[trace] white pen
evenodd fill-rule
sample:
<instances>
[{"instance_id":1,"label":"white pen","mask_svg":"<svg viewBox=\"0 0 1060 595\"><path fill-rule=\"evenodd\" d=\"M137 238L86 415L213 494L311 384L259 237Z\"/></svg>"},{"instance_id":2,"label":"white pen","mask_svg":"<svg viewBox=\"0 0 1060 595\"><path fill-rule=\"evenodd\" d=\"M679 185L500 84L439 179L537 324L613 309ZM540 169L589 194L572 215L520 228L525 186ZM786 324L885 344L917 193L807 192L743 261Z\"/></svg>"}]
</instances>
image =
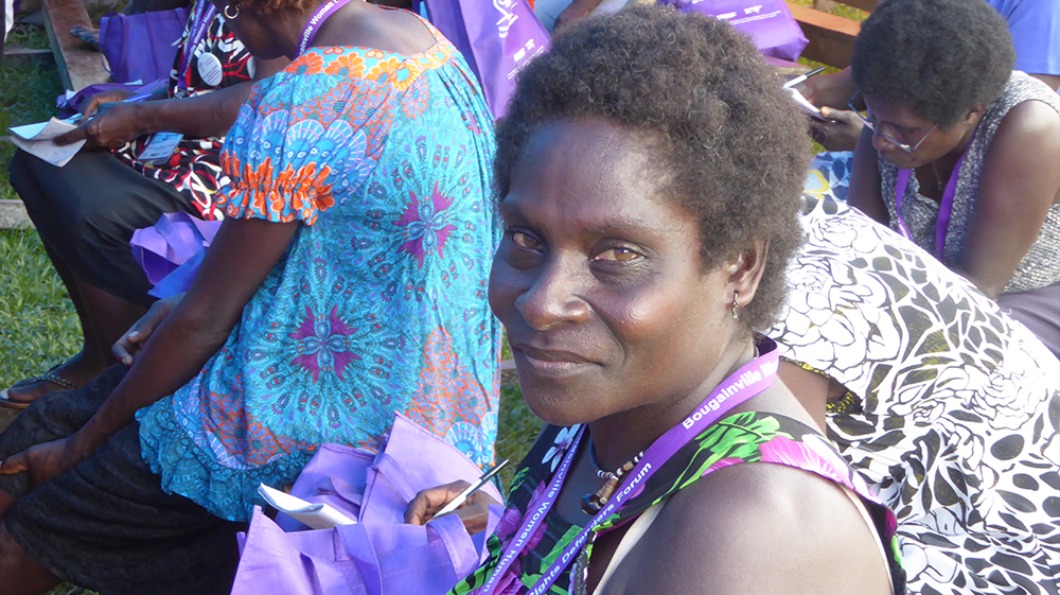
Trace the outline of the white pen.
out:
<instances>
[{"instance_id":1,"label":"white pen","mask_svg":"<svg viewBox=\"0 0 1060 595\"><path fill-rule=\"evenodd\" d=\"M786 89L791 88L803 82L809 78L824 71L826 67L820 67L809 72L794 78L786 82L782 85L782 89Z\"/></svg>"},{"instance_id":2,"label":"white pen","mask_svg":"<svg viewBox=\"0 0 1060 595\"><path fill-rule=\"evenodd\" d=\"M483 474L474 484L470 485L466 488L451 501L436 513L435 512L434 518L453 512L469 498L474 493L486 485L488 481L508 463L508 459L503 459L494 467Z\"/></svg>"}]
</instances>

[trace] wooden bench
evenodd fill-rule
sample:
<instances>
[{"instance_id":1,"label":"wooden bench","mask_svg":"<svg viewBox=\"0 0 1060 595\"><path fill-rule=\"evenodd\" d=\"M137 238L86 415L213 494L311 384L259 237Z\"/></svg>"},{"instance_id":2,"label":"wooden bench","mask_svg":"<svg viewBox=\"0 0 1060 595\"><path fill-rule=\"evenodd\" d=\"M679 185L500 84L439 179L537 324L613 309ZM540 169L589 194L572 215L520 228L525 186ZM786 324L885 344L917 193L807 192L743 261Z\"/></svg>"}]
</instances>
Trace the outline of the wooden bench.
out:
<instances>
[{"instance_id":1,"label":"wooden bench","mask_svg":"<svg viewBox=\"0 0 1060 595\"><path fill-rule=\"evenodd\" d=\"M105 82L109 79L109 74L103 67L99 52L85 45L78 39L68 34L73 25L93 26L85 7L84 0L44 0L43 5L45 27L50 41L60 79L65 89L77 91L89 85Z\"/></svg>"},{"instance_id":2,"label":"wooden bench","mask_svg":"<svg viewBox=\"0 0 1060 595\"><path fill-rule=\"evenodd\" d=\"M849 66L853 49L853 43L860 30L860 21L833 14L829 12L837 4L864 11L871 12L876 6L879 0L814 0L812 7L797 3L792 0L787 0L789 8L810 42L802 53L803 57L840 69Z\"/></svg>"}]
</instances>

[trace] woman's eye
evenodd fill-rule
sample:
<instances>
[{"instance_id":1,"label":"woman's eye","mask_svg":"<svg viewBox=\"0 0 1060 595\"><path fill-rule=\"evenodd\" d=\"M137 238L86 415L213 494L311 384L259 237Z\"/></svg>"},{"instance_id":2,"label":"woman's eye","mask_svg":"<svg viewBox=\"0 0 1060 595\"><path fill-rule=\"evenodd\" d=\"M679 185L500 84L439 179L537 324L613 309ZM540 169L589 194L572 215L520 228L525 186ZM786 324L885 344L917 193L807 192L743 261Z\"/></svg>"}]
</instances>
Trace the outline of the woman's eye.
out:
<instances>
[{"instance_id":1,"label":"woman's eye","mask_svg":"<svg viewBox=\"0 0 1060 595\"><path fill-rule=\"evenodd\" d=\"M607 250L596 256L594 260L600 261L617 262L623 263L633 261L641 257L640 253L630 248L624 247L615 247Z\"/></svg>"},{"instance_id":2,"label":"woman's eye","mask_svg":"<svg viewBox=\"0 0 1060 595\"><path fill-rule=\"evenodd\" d=\"M509 232L513 243L518 247L531 250L536 250L540 249L541 243L537 238L530 234L519 230L510 230Z\"/></svg>"}]
</instances>

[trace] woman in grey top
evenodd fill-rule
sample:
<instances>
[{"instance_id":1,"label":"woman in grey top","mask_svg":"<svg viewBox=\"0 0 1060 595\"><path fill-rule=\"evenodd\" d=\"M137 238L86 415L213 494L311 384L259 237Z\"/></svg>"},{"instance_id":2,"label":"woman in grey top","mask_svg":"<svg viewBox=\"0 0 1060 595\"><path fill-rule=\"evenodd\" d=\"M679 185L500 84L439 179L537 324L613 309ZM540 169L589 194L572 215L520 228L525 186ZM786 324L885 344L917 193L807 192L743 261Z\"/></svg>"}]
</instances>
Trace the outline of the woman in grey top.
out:
<instances>
[{"instance_id":1,"label":"woman in grey top","mask_svg":"<svg viewBox=\"0 0 1060 595\"><path fill-rule=\"evenodd\" d=\"M969 280L1037 334L1054 353L1060 353L1060 98L1045 85L1020 72L1013 72L1014 50L1005 22L983 0L888 0L865 22L855 46L851 72L867 104L866 127L856 149L848 202L909 238Z\"/></svg>"}]
</instances>

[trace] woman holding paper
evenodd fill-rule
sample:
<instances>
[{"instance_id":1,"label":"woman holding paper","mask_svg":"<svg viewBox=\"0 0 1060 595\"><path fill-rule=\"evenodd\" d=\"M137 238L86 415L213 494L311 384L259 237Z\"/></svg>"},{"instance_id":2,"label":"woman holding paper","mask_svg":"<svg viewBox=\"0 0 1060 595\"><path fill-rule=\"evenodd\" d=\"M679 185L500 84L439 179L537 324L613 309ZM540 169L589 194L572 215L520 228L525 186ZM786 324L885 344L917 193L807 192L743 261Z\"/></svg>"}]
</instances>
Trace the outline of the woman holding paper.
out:
<instances>
[{"instance_id":1,"label":"woman holding paper","mask_svg":"<svg viewBox=\"0 0 1060 595\"><path fill-rule=\"evenodd\" d=\"M495 258L490 283L490 305L506 327L527 405L548 424L517 473L506 512L490 541L490 559L455 589L455 593L694 593L709 585L710 593L902 593L902 572L892 550L893 516L873 500L782 383L776 381L776 343L754 331L769 325L783 294L785 265L799 239L796 215L805 165L800 119L751 43L719 21L646 6L575 24L555 37L552 49L525 69L507 119L500 124L495 170L506 234ZM463 487L456 485L424 491L411 505L406 518L425 523ZM480 511L481 496L456 514Z\"/></svg>"},{"instance_id":2,"label":"woman holding paper","mask_svg":"<svg viewBox=\"0 0 1060 595\"><path fill-rule=\"evenodd\" d=\"M187 295L176 305L161 301L120 345L136 357L130 369L115 367L80 391L40 398L0 436L0 508L7 508L0 531L0 579L9 593L41 592L61 579L107 593L155 592L228 593L236 564L236 535L259 500L258 485L289 485L323 441L373 447L389 429L395 412L401 412L483 465L492 459L495 433L500 329L488 311L485 288L489 257L500 234L490 202L488 161L494 148L490 117L480 91L451 45L416 15L360 2L281 0L218 0L215 6L256 57L293 59L284 71L256 85L227 138L220 162L231 181L215 199L227 215Z\"/></svg>"},{"instance_id":3,"label":"woman holding paper","mask_svg":"<svg viewBox=\"0 0 1060 595\"><path fill-rule=\"evenodd\" d=\"M85 148L63 167L55 167L22 151L16 153L10 165L11 184L20 196L75 307L82 330L82 351L37 377L26 379L0 392L0 406L21 409L46 393L79 387L113 363L110 346L155 300L147 294L151 285L130 251L129 241L134 230L154 225L162 214L183 211L209 221L223 215L214 198L219 188L229 181L217 162L225 134L250 90L252 79L266 78L286 62L255 60L207 0L199 0L190 7L189 21L179 46L172 74L152 102L123 89L92 95L81 108L85 118L77 129L56 140L63 145L86 140Z\"/></svg>"}]
</instances>

